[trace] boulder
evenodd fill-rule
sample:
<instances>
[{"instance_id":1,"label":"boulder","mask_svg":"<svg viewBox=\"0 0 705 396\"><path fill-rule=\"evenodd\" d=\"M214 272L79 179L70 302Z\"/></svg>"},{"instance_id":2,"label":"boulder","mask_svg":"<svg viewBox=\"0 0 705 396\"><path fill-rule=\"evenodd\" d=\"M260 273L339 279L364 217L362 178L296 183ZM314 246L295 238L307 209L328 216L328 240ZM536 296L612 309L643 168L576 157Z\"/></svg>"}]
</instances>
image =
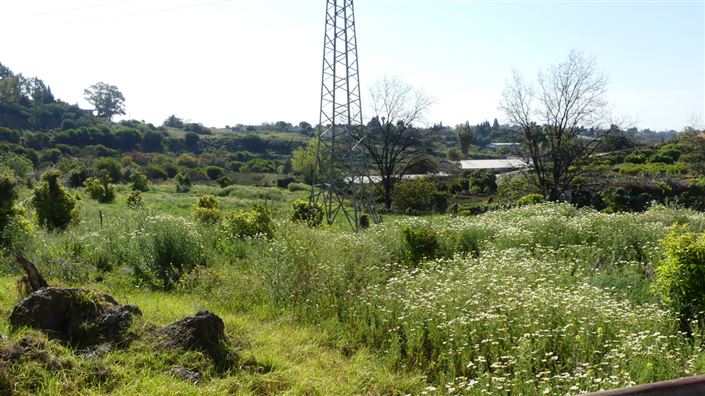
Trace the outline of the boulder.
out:
<instances>
[{"instance_id":1,"label":"boulder","mask_svg":"<svg viewBox=\"0 0 705 396\"><path fill-rule=\"evenodd\" d=\"M127 305L120 305L110 296L101 292L75 288L44 288L32 293L17 304L13 309L10 316L10 326L13 330L23 327L27 327L41 330L51 338L66 342L75 347L88 347L104 343L119 343L123 341L127 331L131 324L134 316L140 316L141 312L138 307Z\"/></svg>"},{"instance_id":2,"label":"boulder","mask_svg":"<svg viewBox=\"0 0 705 396\"><path fill-rule=\"evenodd\" d=\"M228 369L238 360L234 352L230 350L229 343L224 332L224 324L221 318L214 314L203 310L194 315L185 318L166 326L158 331L159 335L162 336L161 346L172 348L178 348L186 350L201 351L210 357L214 362L217 368L222 369Z\"/></svg>"}]
</instances>

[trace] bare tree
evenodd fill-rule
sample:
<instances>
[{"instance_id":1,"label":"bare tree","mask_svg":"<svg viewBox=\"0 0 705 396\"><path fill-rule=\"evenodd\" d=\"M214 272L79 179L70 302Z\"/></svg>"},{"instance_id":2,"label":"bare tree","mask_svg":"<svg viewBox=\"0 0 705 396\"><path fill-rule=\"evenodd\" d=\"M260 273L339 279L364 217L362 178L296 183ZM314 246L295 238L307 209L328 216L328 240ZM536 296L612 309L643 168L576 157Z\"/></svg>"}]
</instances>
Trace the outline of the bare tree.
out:
<instances>
[{"instance_id":1,"label":"bare tree","mask_svg":"<svg viewBox=\"0 0 705 396\"><path fill-rule=\"evenodd\" d=\"M378 186L387 209L391 208L393 191L395 183L400 180L411 166L427 157L431 130L417 128L414 124L423 122L424 116L434 101L421 91L395 78L386 77L371 87L370 94L372 106L375 116L368 125L367 136L364 143L372 163L382 179Z\"/></svg>"},{"instance_id":2,"label":"bare tree","mask_svg":"<svg viewBox=\"0 0 705 396\"><path fill-rule=\"evenodd\" d=\"M532 183L539 187L548 200L557 201L564 195L577 175L583 170L585 162L598 150L604 139L614 129L603 126L610 125L607 102L605 97L608 80L597 68L594 58L587 58L581 52L572 51L566 61L550 68L538 76L538 92L515 71L512 79L507 84L500 107L504 112L510 122L520 127L523 133L522 154L532 170L526 173ZM584 133L588 129L590 134Z\"/></svg>"}]
</instances>

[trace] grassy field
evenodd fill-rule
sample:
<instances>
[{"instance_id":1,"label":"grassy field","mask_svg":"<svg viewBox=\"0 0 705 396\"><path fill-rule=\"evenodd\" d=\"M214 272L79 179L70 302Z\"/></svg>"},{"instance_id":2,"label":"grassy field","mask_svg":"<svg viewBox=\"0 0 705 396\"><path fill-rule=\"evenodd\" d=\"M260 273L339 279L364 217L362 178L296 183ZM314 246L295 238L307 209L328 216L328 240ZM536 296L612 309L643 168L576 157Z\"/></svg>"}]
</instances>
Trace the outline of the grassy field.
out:
<instances>
[{"instance_id":1,"label":"grassy field","mask_svg":"<svg viewBox=\"0 0 705 396\"><path fill-rule=\"evenodd\" d=\"M82 222L59 234L38 231L29 246L30 257L54 285L91 287L112 294L119 302L139 305L145 315L134 331L168 323L205 307L224 318L227 333L244 364L228 372L219 374L201 354L155 350L144 340L92 360L55 342L48 342L44 358L23 359L11 365L0 364L0 381L10 382L17 394L527 394L573 394L705 373L705 360L698 333L691 339L680 332L675 314L667 309L652 290L654 270L665 255L661 243L671 224L687 224L694 232L705 230L705 214L658 206L642 214L607 214L556 204L530 206L473 217L395 217L358 234L349 233L344 226L311 228L287 221L288 208L294 200L308 195L273 188L235 187L225 192L218 188L198 186L189 194L173 194L172 186L163 185L144 195L148 209L135 211L126 209L123 190L115 204L102 205L81 196ZM272 239L227 239L219 226L191 222L190 209L199 194L217 195L224 212L246 208L265 199L273 212L275 231ZM136 277L136 269L160 257L151 244L159 233L178 236L183 243L167 247L201 264L183 275L171 291L155 291ZM0 332L11 335L5 346L24 337L43 339L37 332L9 333L6 317L19 298L12 285L20 273L7 258L0 263ZM426 252L427 259L415 262L403 234L408 230L427 230L435 242ZM167 373L175 365L200 371L205 379L199 386L170 377ZM101 229L98 212L103 211L104 221Z\"/></svg>"}]
</instances>

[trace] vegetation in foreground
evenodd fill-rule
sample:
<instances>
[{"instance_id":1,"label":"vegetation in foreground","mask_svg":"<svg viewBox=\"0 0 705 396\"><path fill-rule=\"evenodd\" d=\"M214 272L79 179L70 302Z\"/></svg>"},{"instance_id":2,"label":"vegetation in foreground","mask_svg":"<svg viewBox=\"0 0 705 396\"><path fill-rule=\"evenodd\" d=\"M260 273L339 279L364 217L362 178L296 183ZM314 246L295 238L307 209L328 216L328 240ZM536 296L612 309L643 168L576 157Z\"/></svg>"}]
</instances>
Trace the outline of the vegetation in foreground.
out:
<instances>
[{"instance_id":1,"label":"vegetation in foreground","mask_svg":"<svg viewBox=\"0 0 705 396\"><path fill-rule=\"evenodd\" d=\"M538 204L471 217L400 217L356 234L329 227L313 227L289 220L291 203L306 194L279 190L265 208L249 210L267 189L243 188L231 196L218 198L217 189L195 186L193 192L176 195L171 187L144 193L144 204L128 211L121 188L114 203L100 204L79 192L80 221L69 224L64 232L46 231L34 224L24 250L53 285L89 287L109 293L122 303L139 305L145 318L133 326L137 333L154 324L163 325L205 307L225 320L227 334L244 361L258 362L222 373L198 352L155 351L145 341L92 358L87 351L73 350L32 331L10 332L5 318L20 296L11 287L20 274L9 256L2 260L0 332L11 337L0 344L0 357L19 344L34 345L33 352L15 360L0 358L0 389L20 394L224 394L328 394L456 394L573 394L705 373L697 314L687 303L699 297L680 296L678 279L687 280L688 257L698 265L699 250L680 256L679 239L687 241L705 229L705 215L688 210L656 206L642 214L607 214L563 204ZM177 365L202 373L199 385L171 377L168 371ZM35 216L26 190L19 195L27 220ZM196 199L209 191L213 198Z\"/></svg>"}]
</instances>

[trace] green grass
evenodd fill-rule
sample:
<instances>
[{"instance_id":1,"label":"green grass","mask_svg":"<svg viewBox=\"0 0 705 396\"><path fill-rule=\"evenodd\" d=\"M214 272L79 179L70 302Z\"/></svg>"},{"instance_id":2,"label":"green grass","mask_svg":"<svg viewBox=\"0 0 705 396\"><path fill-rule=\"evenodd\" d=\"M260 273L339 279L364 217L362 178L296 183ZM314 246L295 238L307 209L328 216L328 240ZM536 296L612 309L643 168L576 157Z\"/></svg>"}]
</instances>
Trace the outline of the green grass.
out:
<instances>
[{"instance_id":1,"label":"green grass","mask_svg":"<svg viewBox=\"0 0 705 396\"><path fill-rule=\"evenodd\" d=\"M72 368L53 372L37 361L23 361L11 369L19 383L18 394L103 394L136 395L271 394L352 394L360 392L375 394L401 394L418 390L421 378L386 370L376 357L365 349L347 357L328 344L329 335L318 328L297 323L288 318L279 318L272 312L265 311L244 313L231 310L228 303L203 299L187 293L159 293L125 289L116 290L102 285L89 285L113 294L120 302L139 305L144 314L144 321L157 325L164 325L204 308L216 312L224 319L227 335L245 360L254 359L271 372L259 373L249 369L235 370L221 375L213 371L200 353L189 353L182 357L172 353L155 353L148 344L138 342L125 350L116 350L89 362L62 346L53 344L57 357L71 361ZM0 283L2 294L0 329L7 333L6 314L18 299L12 292L14 279L2 276ZM205 376L205 384L197 385L171 377L167 372L174 364L199 369ZM89 386L89 375L86 365L111 373L106 383ZM15 334L12 339L20 338L22 334Z\"/></svg>"},{"instance_id":2,"label":"green grass","mask_svg":"<svg viewBox=\"0 0 705 396\"><path fill-rule=\"evenodd\" d=\"M355 234L346 230L341 217L333 227L309 228L286 220L292 200L308 197L306 192L238 186L226 190L198 185L188 194L175 194L171 185L158 185L145 195L146 211L129 211L122 200L104 206L82 196L82 222L61 234L38 231L35 240L27 243L28 253L53 285L82 286L103 290L122 303L137 304L145 314L134 330L147 334L146 323L162 326L205 307L223 317L229 339L245 361L258 362L221 374L200 354L155 350L147 335L126 350L116 350L92 362L56 343L49 343L48 354L68 363L63 370L52 369L46 361L26 360L10 365L0 363L0 378L8 369L20 394L420 394L573 394L705 373L705 360L697 330L694 343L678 331L678 320L651 290L654 269L665 256L660 242L671 224L686 224L695 232L705 231L705 214L657 206L642 214L609 214L563 205L541 204L469 217L387 217L385 223ZM130 260L152 257L135 242L152 238L140 232L153 216L189 217L192 204L203 194L219 195L222 211L245 209L265 198L275 214L273 239L225 240L216 226L196 224L189 220L177 220L169 231L189 236L206 254L205 265L184 274L172 292L155 291L134 279ZM431 228L437 236L436 258L410 264L401 229ZM8 334L6 319L18 297L12 290L19 271L6 259L0 261L0 332ZM170 377L167 370L178 365L196 369L204 374L204 382L197 386ZM5 346L25 336L12 333ZM99 225L98 211L104 211L104 227ZM187 247L168 245L173 254Z\"/></svg>"}]
</instances>

